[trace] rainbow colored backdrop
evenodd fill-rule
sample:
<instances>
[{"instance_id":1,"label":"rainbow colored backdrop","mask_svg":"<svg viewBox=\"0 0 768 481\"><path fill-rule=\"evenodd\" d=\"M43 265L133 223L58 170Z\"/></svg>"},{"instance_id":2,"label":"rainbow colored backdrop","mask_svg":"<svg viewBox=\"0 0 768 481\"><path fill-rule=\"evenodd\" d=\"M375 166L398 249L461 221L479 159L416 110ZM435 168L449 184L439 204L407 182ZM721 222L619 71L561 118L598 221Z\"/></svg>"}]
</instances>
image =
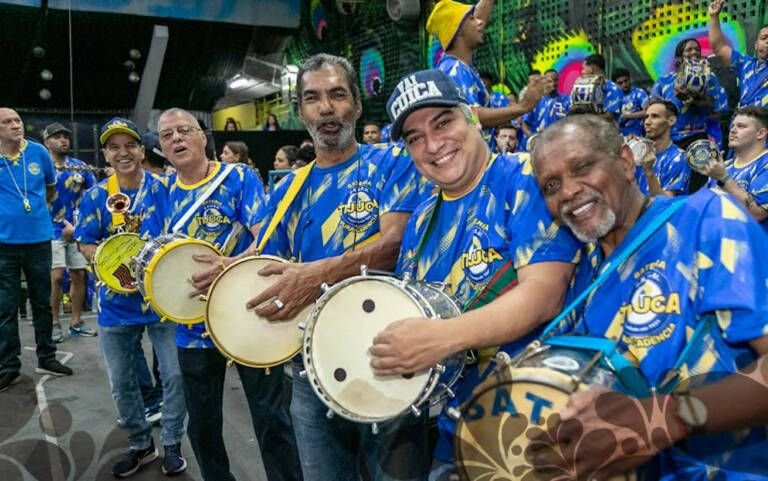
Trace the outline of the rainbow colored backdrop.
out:
<instances>
[{"instance_id":1,"label":"rainbow colored backdrop","mask_svg":"<svg viewBox=\"0 0 768 481\"><path fill-rule=\"evenodd\" d=\"M323 39L324 32L327 27L327 23L326 16L327 18L326 10L320 0L312 0L310 7L310 15L312 27L315 34L319 40Z\"/></svg>"},{"instance_id":2,"label":"rainbow colored backdrop","mask_svg":"<svg viewBox=\"0 0 768 481\"><path fill-rule=\"evenodd\" d=\"M427 63L426 68L431 69L436 68L439 61L444 53L444 51L440 43L436 37L430 35L429 40L427 44Z\"/></svg>"},{"instance_id":3,"label":"rainbow colored backdrop","mask_svg":"<svg viewBox=\"0 0 768 481\"><path fill-rule=\"evenodd\" d=\"M551 69L558 70L559 76L558 91L562 93L569 93L575 81L581 74L583 60L588 56L595 53L595 49L589 40L587 34L583 30L553 41L546 45L535 54L532 64L533 68L542 72Z\"/></svg>"},{"instance_id":4,"label":"rainbow colored backdrop","mask_svg":"<svg viewBox=\"0 0 768 481\"><path fill-rule=\"evenodd\" d=\"M633 31L632 38L632 43L642 60L650 76L653 80L674 70L674 53L676 45L685 38L696 38L702 46L702 56L706 57L712 54L709 43L707 22L709 18L706 8L696 9L687 3L681 5L666 5L658 7L650 18L646 20ZM739 22L732 20L721 23L723 32L730 44L737 50L741 52L747 52L746 37L743 26ZM666 22L668 18L672 19L673 32L666 34L658 32L651 38L640 40L646 26L654 30L662 30L653 26Z\"/></svg>"},{"instance_id":5,"label":"rainbow colored backdrop","mask_svg":"<svg viewBox=\"0 0 768 481\"><path fill-rule=\"evenodd\" d=\"M368 48L361 53L360 60L360 67L359 69L360 83L365 96L370 97L376 95L373 86L373 82L377 77L383 86L385 83L385 65L383 57L380 51L374 48Z\"/></svg>"}]
</instances>

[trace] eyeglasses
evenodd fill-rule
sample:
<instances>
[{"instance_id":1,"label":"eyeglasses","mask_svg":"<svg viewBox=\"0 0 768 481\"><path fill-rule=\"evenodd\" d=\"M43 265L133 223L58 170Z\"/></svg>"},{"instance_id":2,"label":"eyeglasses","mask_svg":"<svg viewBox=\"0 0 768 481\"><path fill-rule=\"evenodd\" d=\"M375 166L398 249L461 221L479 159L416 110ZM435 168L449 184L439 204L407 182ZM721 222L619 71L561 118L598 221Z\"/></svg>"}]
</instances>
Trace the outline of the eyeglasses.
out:
<instances>
[{"instance_id":1,"label":"eyeglasses","mask_svg":"<svg viewBox=\"0 0 768 481\"><path fill-rule=\"evenodd\" d=\"M201 129L197 127L190 125L181 125L174 128L161 130L158 134L160 141L167 142L171 140L175 131L177 133L182 137L186 137L190 135L196 131L201 131Z\"/></svg>"},{"instance_id":2,"label":"eyeglasses","mask_svg":"<svg viewBox=\"0 0 768 481\"><path fill-rule=\"evenodd\" d=\"M104 148L111 153L118 153L124 148L129 151L134 151L140 148L139 144L135 142L130 142L123 145L115 144L109 144Z\"/></svg>"}]
</instances>

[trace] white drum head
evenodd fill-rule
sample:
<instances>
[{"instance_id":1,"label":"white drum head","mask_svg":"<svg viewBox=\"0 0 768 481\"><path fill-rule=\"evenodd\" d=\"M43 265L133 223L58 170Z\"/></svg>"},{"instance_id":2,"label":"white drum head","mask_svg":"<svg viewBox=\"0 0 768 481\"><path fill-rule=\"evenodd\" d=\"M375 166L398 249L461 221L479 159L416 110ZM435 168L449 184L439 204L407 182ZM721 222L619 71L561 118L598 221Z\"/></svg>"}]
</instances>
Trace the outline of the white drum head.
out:
<instances>
[{"instance_id":1,"label":"white drum head","mask_svg":"<svg viewBox=\"0 0 768 481\"><path fill-rule=\"evenodd\" d=\"M205 311L205 303L196 297L190 299L189 295L195 290L191 282L192 275L206 269L208 265L194 261L193 255L202 254L219 255L212 247L197 243L188 243L182 240L179 245L168 244L168 250L155 260L151 261L145 273L145 288L151 304L159 314L177 322L193 321L198 322L203 318Z\"/></svg>"},{"instance_id":2,"label":"white drum head","mask_svg":"<svg viewBox=\"0 0 768 481\"><path fill-rule=\"evenodd\" d=\"M317 315L311 330L311 346L305 345L305 362L310 359L313 373L327 397L352 419L374 421L389 419L407 410L410 405L418 401L428 381L429 371L425 370L408 376L374 376L370 363L369 349L375 336L391 323L402 318L423 316L421 309L405 291L390 281L378 279L364 279L344 286L327 299Z\"/></svg>"},{"instance_id":3,"label":"white drum head","mask_svg":"<svg viewBox=\"0 0 768 481\"><path fill-rule=\"evenodd\" d=\"M275 259L255 257L241 260L230 266L216 281L209 292L206 319L206 327L212 340L224 355L241 364L252 367L270 367L287 361L300 351L302 334L298 327L298 323L306 319L313 306L309 305L292 320L280 321L269 321L246 309L246 302L272 285L280 276L260 276L257 272L270 264L281 261Z\"/></svg>"}]
</instances>

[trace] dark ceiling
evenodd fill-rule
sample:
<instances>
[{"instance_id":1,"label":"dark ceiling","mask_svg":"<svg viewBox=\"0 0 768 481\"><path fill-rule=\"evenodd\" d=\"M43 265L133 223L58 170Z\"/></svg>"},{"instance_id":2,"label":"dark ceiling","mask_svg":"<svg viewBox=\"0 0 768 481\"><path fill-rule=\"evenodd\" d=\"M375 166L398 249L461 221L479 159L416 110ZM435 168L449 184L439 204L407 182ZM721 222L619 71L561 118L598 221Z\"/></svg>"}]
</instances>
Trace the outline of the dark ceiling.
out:
<instances>
[{"instance_id":1,"label":"dark ceiling","mask_svg":"<svg viewBox=\"0 0 768 481\"><path fill-rule=\"evenodd\" d=\"M181 107L187 109L209 111L226 90L226 79L232 77L240 69L251 44L262 45L271 38L285 35L291 30L218 23L75 11L71 17L72 32L74 112L97 112L124 111L133 109L140 83L128 81L131 70L123 64L132 59L139 74L143 71L154 24L167 25L170 35L155 102L155 108ZM58 112L70 110L69 58L68 49L69 11L24 7L0 4L0 104L23 110ZM48 89L51 95L49 100L40 99L40 89ZM137 48L142 57L134 61L128 52ZM50 81L40 77L45 68L54 75ZM42 47L45 52L43 56L36 47Z\"/></svg>"}]
</instances>

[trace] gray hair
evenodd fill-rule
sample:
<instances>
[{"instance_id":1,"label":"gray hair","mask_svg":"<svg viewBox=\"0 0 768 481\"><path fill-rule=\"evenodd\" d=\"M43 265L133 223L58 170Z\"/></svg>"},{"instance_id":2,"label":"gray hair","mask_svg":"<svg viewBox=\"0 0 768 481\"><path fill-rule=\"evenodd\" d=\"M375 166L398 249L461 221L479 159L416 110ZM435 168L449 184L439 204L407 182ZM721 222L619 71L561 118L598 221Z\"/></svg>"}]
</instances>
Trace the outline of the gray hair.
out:
<instances>
[{"instance_id":1,"label":"gray hair","mask_svg":"<svg viewBox=\"0 0 768 481\"><path fill-rule=\"evenodd\" d=\"M183 109L174 107L165 110L158 116L156 130L159 131L159 125L161 120L165 117L173 115L183 115L189 117L193 122L194 127L201 128L199 122L195 116L188 111Z\"/></svg>"},{"instance_id":2,"label":"gray hair","mask_svg":"<svg viewBox=\"0 0 768 481\"><path fill-rule=\"evenodd\" d=\"M356 80L356 73L350 62L345 58L324 53L320 53L307 58L300 68L297 75L297 106L301 107L304 88L303 76L306 72L319 70L327 66L336 67L340 68L343 72L349 88L351 90L354 102L359 104L361 97L360 89Z\"/></svg>"},{"instance_id":3,"label":"gray hair","mask_svg":"<svg viewBox=\"0 0 768 481\"><path fill-rule=\"evenodd\" d=\"M585 115L568 116L547 127L537 138L532 155L533 166L535 171L536 162L540 155L540 151L543 146L561 136L576 130L584 134L580 140L594 149L618 156L624 144L624 140L615 123L596 115L584 114Z\"/></svg>"}]
</instances>

